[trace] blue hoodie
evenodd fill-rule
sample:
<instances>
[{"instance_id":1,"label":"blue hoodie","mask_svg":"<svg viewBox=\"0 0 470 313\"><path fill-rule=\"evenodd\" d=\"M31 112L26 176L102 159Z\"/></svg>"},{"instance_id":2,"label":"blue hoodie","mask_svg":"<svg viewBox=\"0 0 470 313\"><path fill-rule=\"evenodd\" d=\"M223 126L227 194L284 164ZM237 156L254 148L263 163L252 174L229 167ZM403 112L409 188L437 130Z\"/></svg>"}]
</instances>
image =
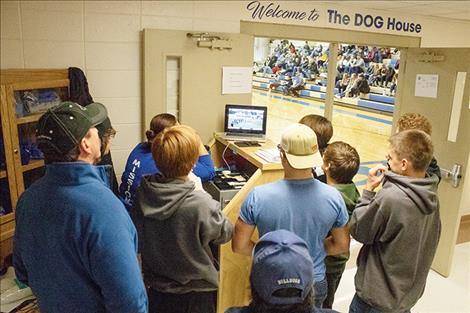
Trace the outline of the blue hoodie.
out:
<instances>
[{"instance_id":1,"label":"blue hoodie","mask_svg":"<svg viewBox=\"0 0 470 313\"><path fill-rule=\"evenodd\" d=\"M82 162L70 163L56 163L46 166L46 174L23 193L19 200L16 211L16 229L14 247L14 265L18 279L29 286L38 299L41 312L97 312L147 312L147 297L136 255L137 240L136 229L122 204L105 184L106 171L104 166L95 166Z\"/></svg>"},{"instance_id":2,"label":"blue hoodie","mask_svg":"<svg viewBox=\"0 0 470 313\"><path fill-rule=\"evenodd\" d=\"M150 145L147 143L139 143L132 151L129 156L121 180L121 184L119 188L119 197L128 210L132 207L137 189L139 186L143 176L160 173L156 165L152 155ZM195 175L201 178L201 182L205 182L211 180L215 175L215 171L213 162L209 154L200 156L193 170Z\"/></svg>"}]
</instances>

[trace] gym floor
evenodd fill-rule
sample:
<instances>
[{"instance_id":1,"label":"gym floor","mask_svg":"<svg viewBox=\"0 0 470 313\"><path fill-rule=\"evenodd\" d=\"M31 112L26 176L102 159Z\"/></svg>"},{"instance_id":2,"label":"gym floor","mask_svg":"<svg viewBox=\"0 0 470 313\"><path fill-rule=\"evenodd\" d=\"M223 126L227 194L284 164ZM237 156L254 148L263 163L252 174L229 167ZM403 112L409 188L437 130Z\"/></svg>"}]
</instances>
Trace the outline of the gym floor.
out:
<instances>
[{"instance_id":1,"label":"gym floor","mask_svg":"<svg viewBox=\"0 0 470 313\"><path fill-rule=\"evenodd\" d=\"M379 163L384 162L388 146L387 140L391 133L392 123L392 116L360 110L352 108L335 105L332 119L334 134L330 142L337 141L344 141L357 149L361 160L361 166L357 175L355 176L354 181L360 190L365 183L366 176L369 168ZM323 115L324 107L323 103L312 99L302 98L295 98L277 93L258 90L253 90L252 104L267 106L268 108L267 136L274 142L279 142L283 130L292 123L296 123L304 116L308 114L314 114Z\"/></svg>"}]
</instances>

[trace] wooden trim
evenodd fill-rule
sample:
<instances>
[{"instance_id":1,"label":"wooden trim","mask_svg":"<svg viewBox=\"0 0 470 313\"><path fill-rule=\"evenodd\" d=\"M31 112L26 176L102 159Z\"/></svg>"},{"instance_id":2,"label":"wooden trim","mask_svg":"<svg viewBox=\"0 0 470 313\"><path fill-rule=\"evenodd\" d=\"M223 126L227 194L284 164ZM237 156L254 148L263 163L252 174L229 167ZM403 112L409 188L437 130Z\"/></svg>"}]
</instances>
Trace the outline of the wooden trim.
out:
<instances>
[{"instance_id":1,"label":"wooden trim","mask_svg":"<svg viewBox=\"0 0 470 313\"><path fill-rule=\"evenodd\" d=\"M32 160L27 164L22 166L23 172L29 171L40 167L44 166L44 160Z\"/></svg>"},{"instance_id":2,"label":"wooden trim","mask_svg":"<svg viewBox=\"0 0 470 313\"><path fill-rule=\"evenodd\" d=\"M17 121L15 106L14 91L13 87L10 85L6 85L6 104L9 118L10 122L10 131L11 145L9 150L13 157L13 161L9 163L10 165L7 164L9 173L15 173L16 182L15 191L14 193L10 190L11 199L12 203L12 208L15 208L18 200L19 195L24 191L24 182L23 175L22 171L16 170L21 168L21 161L19 141Z\"/></svg>"},{"instance_id":3,"label":"wooden trim","mask_svg":"<svg viewBox=\"0 0 470 313\"><path fill-rule=\"evenodd\" d=\"M15 228L11 229L5 231L3 229L0 233L0 242L8 239L13 237L15 232Z\"/></svg>"},{"instance_id":4,"label":"wooden trim","mask_svg":"<svg viewBox=\"0 0 470 313\"><path fill-rule=\"evenodd\" d=\"M30 123L37 122L44 112L40 112L42 113L36 113L22 117L17 119L17 125Z\"/></svg>"},{"instance_id":5,"label":"wooden trim","mask_svg":"<svg viewBox=\"0 0 470 313\"><path fill-rule=\"evenodd\" d=\"M7 172L5 170L1 170L0 173L0 180L2 178L6 178L7 176Z\"/></svg>"},{"instance_id":6,"label":"wooden trim","mask_svg":"<svg viewBox=\"0 0 470 313\"><path fill-rule=\"evenodd\" d=\"M6 70L0 70L0 78L1 84L8 84L27 81L44 81L57 80L68 79L68 69L34 69L30 70L20 69L10 69Z\"/></svg>"},{"instance_id":7,"label":"wooden trim","mask_svg":"<svg viewBox=\"0 0 470 313\"><path fill-rule=\"evenodd\" d=\"M10 222L10 221L15 219L15 218L14 214L5 214L7 215L0 216L0 225L6 224L6 223Z\"/></svg>"},{"instance_id":8,"label":"wooden trim","mask_svg":"<svg viewBox=\"0 0 470 313\"><path fill-rule=\"evenodd\" d=\"M67 79L63 79L59 80L38 81L30 82L21 82L15 83L11 85L13 87L14 91L24 90L45 89L59 88L64 87L68 87L69 85L69 80Z\"/></svg>"},{"instance_id":9,"label":"wooden trim","mask_svg":"<svg viewBox=\"0 0 470 313\"><path fill-rule=\"evenodd\" d=\"M11 118L9 114L9 105L8 98L7 86L1 86L0 93L0 117L2 126L3 136L3 141L6 165L6 171L5 173L8 178L8 184L12 209L14 210L18 198L16 177L15 174L15 169L13 151L11 128Z\"/></svg>"},{"instance_id":10,"label":"wooden trim","mask_svg":"<svg viewBox=\"0 0 470 313\"><path fill-rule=\"evenodd\" d=\"M460 220L459 230L456 243L458 244L470 241L470 214L466 214L468 215L463 215Z\"/></svg>"}]
</instances>

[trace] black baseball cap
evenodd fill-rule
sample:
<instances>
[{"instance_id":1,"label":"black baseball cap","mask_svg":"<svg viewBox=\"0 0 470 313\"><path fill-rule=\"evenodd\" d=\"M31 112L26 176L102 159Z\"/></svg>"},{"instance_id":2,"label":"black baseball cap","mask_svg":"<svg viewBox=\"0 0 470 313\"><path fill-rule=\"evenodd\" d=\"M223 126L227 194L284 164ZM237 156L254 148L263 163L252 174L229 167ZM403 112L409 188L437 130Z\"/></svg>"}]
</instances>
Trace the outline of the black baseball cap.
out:
<instances>
[{"instance_id":1,"label":"black baseball cap","mask_svg":"<svg viewBox=\"0 0 470 313\"><path fill-rule=\"evenodd\" d=\"M73 102L66 101L51 109L44 113L39 120L36 131L38 147L42 150L54 150L62 154L66 154L74 148L87 133L89 129L103 122L107 117L107 111L103 104L99 103L91 103L85 107Z\"/></svg>"}]
</instances>

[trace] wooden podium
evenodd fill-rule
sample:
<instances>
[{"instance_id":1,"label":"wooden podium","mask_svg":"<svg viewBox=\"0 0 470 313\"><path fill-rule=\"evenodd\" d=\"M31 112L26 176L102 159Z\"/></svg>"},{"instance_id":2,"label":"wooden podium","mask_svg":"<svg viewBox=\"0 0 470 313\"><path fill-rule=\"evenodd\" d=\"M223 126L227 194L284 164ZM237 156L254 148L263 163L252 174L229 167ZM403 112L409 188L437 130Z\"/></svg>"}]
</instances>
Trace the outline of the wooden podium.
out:
<instances>
[{"instance_id":1,"label":"wooden podium","mask_svg":"<svg viewBox=\"0 0 470 313\"><path fill-rule=\"evenodd\" d=\"M215 135L213 143L211 147L211 154L216 167L221 167L225 163L222 157L223 153L226 158L235 159L238 166L238 170L251 176L247 182L227 205L223 211L234 225L238 218L241 206L249 193L255 186L272 182L283 178L283 169L281 164L275 163L270 163L259 157L254 153L260 148L272 148L276 145L269 140L260 147L239 147L232 142L229 142L220 137ZM249 277L251 266L251 257L233 253L231 247L231 241L220 246L220 278L218 296L217 312L222 313L230 307L247 305L251 299L251 295ZM254 240L258 240L258 235L256 231Z\"/></svg>"}]
</instances>

